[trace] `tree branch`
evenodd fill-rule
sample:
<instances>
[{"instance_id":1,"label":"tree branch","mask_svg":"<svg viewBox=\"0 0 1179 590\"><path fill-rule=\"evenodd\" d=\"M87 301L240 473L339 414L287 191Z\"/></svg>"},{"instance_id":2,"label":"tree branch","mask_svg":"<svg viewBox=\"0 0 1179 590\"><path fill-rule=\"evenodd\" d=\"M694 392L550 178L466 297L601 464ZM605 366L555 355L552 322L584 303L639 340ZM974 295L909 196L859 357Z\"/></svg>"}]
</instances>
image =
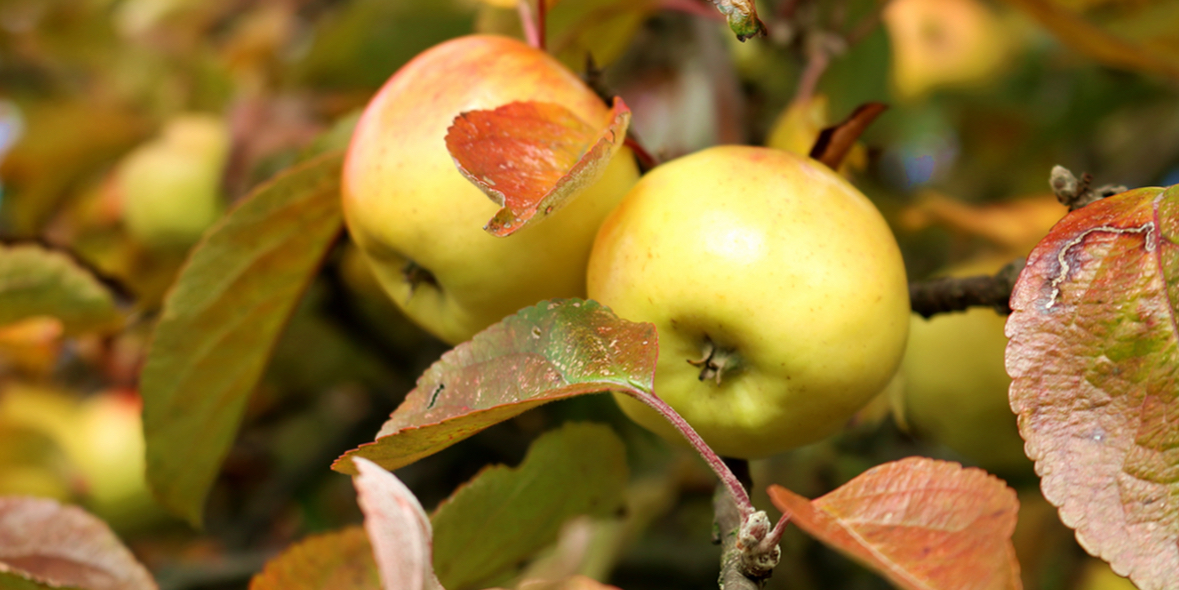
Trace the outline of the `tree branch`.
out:
<instances>
[{"instance_id":1,"label":"tree branch","mask_svg":"<svg viewBox=\"0 0 1179 590\"><path fill-rule=\"evenodd\" d=\"M946 277L911 283L909 287L912 310L926 319L940 313L963 311L971 307L991 307L1000 313L1007 314L1011 313L1009 302L1014 285L1026 262L1022 257L1008 264L993 276Z\"/></svg>"}]
</instances>

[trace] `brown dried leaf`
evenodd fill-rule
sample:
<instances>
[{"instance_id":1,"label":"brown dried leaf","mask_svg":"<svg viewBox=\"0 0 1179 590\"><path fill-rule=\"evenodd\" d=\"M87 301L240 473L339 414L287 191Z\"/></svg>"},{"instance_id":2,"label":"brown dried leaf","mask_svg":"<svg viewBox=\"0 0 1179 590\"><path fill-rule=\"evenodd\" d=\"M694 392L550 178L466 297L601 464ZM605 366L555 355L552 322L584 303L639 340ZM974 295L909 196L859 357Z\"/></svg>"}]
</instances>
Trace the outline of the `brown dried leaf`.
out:
<instances>
[{"instance_id":1,"label":"brown dried leaf","mask_svg":"<svg viewBox=\"0 0 1179 590\"><path fill-rule=\"evenodd\" d=\"M1179 251L1174 240L1179 232L1179 188L1140 188L1093 203L1066 216L1033 251L1011 297L1013 312L1007 324L1007 370L1014 380L1009 395L1030 457L1035 460L1045 498L1058 507L1064 524L1076 529L1078 541L1091 553L1109 561L1117 574L1128 576L1143 590L1174 589L1179 571L1179 345L1175 302L1179 300Z\"/></svg>"},{"instance_id":2,"label":"brown dried leaf","mask_svg":"<svg viewBox=\"0 0 1179 590\"><path fill-rule=\"evenodd\" d=\"M607 165L624 143L630 119L630 109L616 96L608 119L601 127L585 122L563 106L544 102L513 102L494 109L463 112L456 117L446 136L446 144L461 173L503 208L483 228L498 237L508 236L529 224L541 221L567 204L584 188L596 182L605 171Z\"/></svg>"},{"instance_id":3,"label":"brown dried leaf","mask_svg":"<svg viewBox=\"0 0 1179 590\"><path fill-rule=\"evenodd\" d=\"M810 157L823 163L833 170L838 170L844 159L870 124L889 107L885 104L877 102L870 102L860 106L846 119L836 125L826 128L821 131L810 152Z\"/></svg>"},{"instance_id":4,"label":"brown dried leaf","mask_svg":"<svg viewBox=\"0 0 1179 590\"><path fill-rule=\"evenodd\" d=\"M913 457L874 467L826 496L810 501L780 486L771 486L769 492L774 504L810 535L888 578L900 588L915 590L1017 590L1022 587L1011 539L1019 507L1015 492L998 479L981 470L927 458Z\"/></svg>"}]
</instances>

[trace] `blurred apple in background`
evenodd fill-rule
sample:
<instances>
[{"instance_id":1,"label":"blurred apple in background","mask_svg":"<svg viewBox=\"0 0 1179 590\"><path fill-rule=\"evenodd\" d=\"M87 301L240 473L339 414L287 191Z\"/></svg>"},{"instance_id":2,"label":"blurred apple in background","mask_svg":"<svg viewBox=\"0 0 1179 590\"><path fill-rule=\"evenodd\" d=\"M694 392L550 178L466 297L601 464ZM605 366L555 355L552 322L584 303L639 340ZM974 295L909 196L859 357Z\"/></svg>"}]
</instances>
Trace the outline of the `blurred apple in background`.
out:
<instances>
[{"instance_id":1,"label":"blurred apple in background","mask_svg":"<svg viewBox=\"0 0 1179 590\"><path fill-rule=\"evenodd\" d=\"M186 114L170 120L159 137L142 145L124 158L117 172L117 183L123 199L124 222L132 236L149 247L162 248L186 248L195 243L209 226L219 218L224 208L221 184L230 149L230 134L227 124L221 117L205 114Z\"/></svg>"}]
</instances>

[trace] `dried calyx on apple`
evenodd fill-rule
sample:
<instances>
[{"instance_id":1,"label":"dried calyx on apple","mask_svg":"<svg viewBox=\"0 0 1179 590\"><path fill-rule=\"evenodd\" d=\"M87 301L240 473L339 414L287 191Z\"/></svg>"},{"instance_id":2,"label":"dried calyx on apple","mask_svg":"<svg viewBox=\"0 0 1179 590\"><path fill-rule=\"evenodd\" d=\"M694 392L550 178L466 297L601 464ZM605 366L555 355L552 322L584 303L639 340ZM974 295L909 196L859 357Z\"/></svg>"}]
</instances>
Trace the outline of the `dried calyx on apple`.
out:
<instances>
[{"instance_id":1,"label":"dried calyx on apple","mask_svg":"<svg viewBox=\"0 0 1179 590\"><path fill-rule=\"evenodd\" d=\"M492 36L471 36L452 40L428 50L401 68L370 102L358 124L346 157L342 188L345 217L349 231L388 295L417 323L448 343L459 343L520 308L548 298L585 296L585 268L597 227L639 177L631 152L624 147L611 159L600 179L580 192L567 207L540 224L531 225L506 238L493 237L482 229L500 207L459 172L444 140L457 115L471 111L492 109L520 101L541 101L558 105L586 123L605 120L610 109L572 72L543 52L511 39Z\"/></svg>"},{"instance_id":2,"label":"dried calyx on apple","mask_svg":"<svg viewBox=\"0 0 1179 590\"><path fill-rule=\"evenodd\" d=\"M658 329L660 350L653 391L685 418L717 453L730 457L757 458L802 445L831 434L889 383L902 359L909 323L908 287L900 251L887 224L871 202L844 179L816 160L765 148L726 146L706 150L662 165L644 176L603 224L595 243L588 270L589 295L628 320L653 322ZM682 438L666 419L626 396L615 396L624 411L637 422L673 441Z\"/></svg>"}]
</instances>

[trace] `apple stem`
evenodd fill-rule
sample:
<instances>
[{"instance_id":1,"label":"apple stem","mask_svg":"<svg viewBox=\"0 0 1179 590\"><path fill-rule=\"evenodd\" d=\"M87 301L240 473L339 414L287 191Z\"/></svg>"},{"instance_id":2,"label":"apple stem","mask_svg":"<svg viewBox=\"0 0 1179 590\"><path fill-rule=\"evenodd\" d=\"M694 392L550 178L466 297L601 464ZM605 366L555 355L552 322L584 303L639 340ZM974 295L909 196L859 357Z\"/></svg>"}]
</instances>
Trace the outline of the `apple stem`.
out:
<instances>
[{"instance_id":1,"label":"apple stem","mask_svg":"<svg viewBox=\"0 0 1179 590\"><path fill-rule=\"evenodd\" d=\"M717 454L707 444L684 418L670 406L653 393L633 389L625 392L651 407L666 418L688 440L718 477L729 493L744 519L756 512L745 488L737 477Z\"/></svg>"},{"instance_id":2,"label":"apple stem","mask_svg":"<svg viewBox=\"0 0 1179 590\"><path fill-rule=\"evenodd\" d=\"M541 51L546 51L546 22L547 0L537 0L537 19L538 47Z\"/></svg>"}]
</instances>

